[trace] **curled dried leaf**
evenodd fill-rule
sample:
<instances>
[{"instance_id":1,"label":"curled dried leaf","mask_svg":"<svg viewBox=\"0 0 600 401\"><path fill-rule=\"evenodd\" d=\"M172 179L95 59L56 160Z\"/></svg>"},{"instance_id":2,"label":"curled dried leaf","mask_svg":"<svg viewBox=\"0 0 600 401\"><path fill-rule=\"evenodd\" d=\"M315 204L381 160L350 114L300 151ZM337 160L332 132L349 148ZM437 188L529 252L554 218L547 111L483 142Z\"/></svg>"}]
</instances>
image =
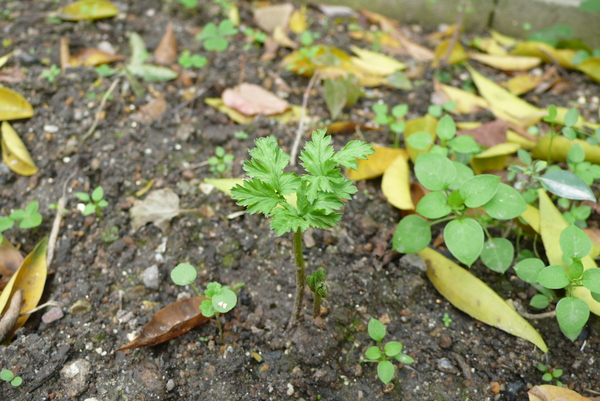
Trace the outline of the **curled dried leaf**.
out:
<instances>
[{"instance_id":1,"label":"curled dried leaf","mask_svg":"<svg viewBox=\"0 0 600 401\"><path fill-rule=\"evenodd\" d=\"M10 332L11 332L17 321L19 314L23 298L23 290L17 290L12 297L8 308L6 312L0 320L0 343L2 343Z\"/></svg>"},{"instance_id":2,"label":"curled dried leaf","mask_svg":"<svg viewBox=\"0 0 600 401\"><path fill-rule=\"evenodd\" d=\"M117 349L119 351L156 345L182 335L186 333L193 328L207 323L210 319L201 314L199 307L205 297L192 297L192 298L181 300L169 305L155 313L151 319L142 329L141 335L128 344Z\"/></svg>"}]
</instances>

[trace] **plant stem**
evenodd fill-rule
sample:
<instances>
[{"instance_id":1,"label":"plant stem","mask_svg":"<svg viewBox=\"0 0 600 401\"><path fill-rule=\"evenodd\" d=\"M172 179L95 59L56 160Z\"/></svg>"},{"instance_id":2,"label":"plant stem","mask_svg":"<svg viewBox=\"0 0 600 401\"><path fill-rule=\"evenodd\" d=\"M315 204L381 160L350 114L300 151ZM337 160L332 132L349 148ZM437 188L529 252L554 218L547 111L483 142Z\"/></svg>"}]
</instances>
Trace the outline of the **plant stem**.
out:
<instances>
[{"instance_id":1,"label":"plant stem","mask_svg":"<svg viewBox=\"0 0 600 401\"><path fill-rule=\"evenodd\" d=\"M292 316L289 324L288 329L292 327L298 321L302 308L304 294L305 278L305 264L302 253L302 233L299 228L293 235L293 248L296 265L296 285L295 298Z\"/></svg>"},{"instance_id":2,"label":"plant stem","mask_svg":"<svg viewBox=\"0 0 600 401\"><path fill-rule=\"evenodd\" d=\"M223 344L223 334L222 325L220 319L220 313L215 313L215 318L217 322L219 333L219 338L220 344Z\"/></svg>"},{"instance_id":3,"label":"plant stem","mask_svg":"<svg viewBox=\"0 0 600 401\"><path fill-rule=\"evenodd\" d=\"M316 318L320 316L321 301L322 297L318 294L315 291L314 295L315 295L314 299L313 312L313 318Z\"/></svg>"}]
</instances>

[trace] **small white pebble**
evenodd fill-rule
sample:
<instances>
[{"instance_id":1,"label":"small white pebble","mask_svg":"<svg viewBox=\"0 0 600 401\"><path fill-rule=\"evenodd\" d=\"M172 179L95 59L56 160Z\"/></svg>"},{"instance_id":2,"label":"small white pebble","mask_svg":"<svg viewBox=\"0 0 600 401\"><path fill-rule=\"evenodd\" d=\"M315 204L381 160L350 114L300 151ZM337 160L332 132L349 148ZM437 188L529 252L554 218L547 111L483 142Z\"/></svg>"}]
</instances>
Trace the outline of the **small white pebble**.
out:
<instances>
[{"instance_id":1,"label":"small white pebble","mask_svg":"<svg viewBox=\"0 0 600 401\"><path fill-rule=\"evenodd\" d=\"M286 392L288 396L292 396L294 393L294 388L292 384L290 383L288 383L287 386L287 392Z\"/></svg>"}]
</instances>

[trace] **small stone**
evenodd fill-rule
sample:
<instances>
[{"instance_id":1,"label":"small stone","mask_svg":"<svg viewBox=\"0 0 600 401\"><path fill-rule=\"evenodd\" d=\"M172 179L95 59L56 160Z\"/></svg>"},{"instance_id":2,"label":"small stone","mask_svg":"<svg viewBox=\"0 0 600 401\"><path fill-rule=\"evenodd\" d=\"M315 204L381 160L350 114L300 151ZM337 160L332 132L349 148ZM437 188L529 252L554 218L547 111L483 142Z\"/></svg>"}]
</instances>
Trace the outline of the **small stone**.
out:
<instances>
[{"instance_id":1,"label":"small stone","mask_svg":"<svg viewBox=\"0 0 600 401\"><path fill-rule=\"evenodd\" d=\"M152 265L144 270L142 274L142 280L146 288L153 289L159 289L160 280L158 266L156 265Z\"/></svg>"},{"instance_id":2,"label":"small stone","mask_svg":"<svg viewBox=\"0 0 600 401\"><path fill-rule=\"evenodd\" d=\"M133 374L133 379L138 382L144 385L146 389L154 393L161 399L166 390L164 381L163 383L162 375L158 368L154 363L150 362L146 362L141 365L135 368Z\"/></svg>"},{"instance_id":3,"label":"small stone","mask_svg":"<svg viewBox=\"0 0 600 401\"><path fill-rule=\"evenodd\" d=\"M491 382L490 385L490 389L492 393L497 394L500 392L500 383L498 382Z\"/></svg>"},{"instance_id":4,"label":"small stone","mask_svg":"<svg viewBox=\"0 0 600 401\"><path fill-rule=\"evenodd\" d=\"M44 125L43 130L46 132L50 133L54 133L58 132L59 128L58 126L54 125Z\"/></svg>"},{"instance_id":5,"label":"small stone","mask_svg":"<svg viewBox=\"0 0 600 401\"><path fill-rule=\"evenodd\" d=\"M181 124L178 128L176 132L176 138L181 141L186 142L194 131L195 131L194 127L190 124Z\"/></svg>"},{"instance_id":6,"label":"small stone","mask_svg":"<svg viewBox=\"0 0 600 401\"><path fill-rule=\"evenodd\" d=\"M420 255L416 254L407 254L401 257L399 262L401 267L405 268L410 267L415 267L424 272L427 268L423 259Z\"/></svg>"},{"instance_id":7,"label":"small stone","mask_svg":"<svg viewBox=\"0 0 600 401\"><path fill-rule=\"evenodd\" d=\"M452 343L452 338L447 334L446 333L442 333L440 336L439 343L440 347L446 349L451 347L453 342Z\"/></svg>"},{"instance_id":8,"label":"small stone","mask_svg":"<svg viewBox=\"0 0 600 401\"><path fill-rule=\"evenodd\" d=\"M64 315L62 308L58 307L53 307L45 313L42 317L42 321L47 324L62 318Z\"/></svg>"},{"instance_id":9,"label":"small stone","mask_svg":"<svg viewBox=\"0 0 600 401\"><path fill-rule=\"evenodd\" d=\"M294 393L294 388L292 384L290 383L288 383L287 386L287 390L286 392L288 396L292 396Z\"/></svg>"},{"instance_id":10,"label":"small stone","mask_svg":"<svg viewBox=\"0 0 600 401\"><path fill-rule=\"evenodd\" d=\"M175 387L175 383L173 379L169 379L167 382L166 387L167 392L168 392L172 391Z\"/></svg>"},{"instance_id":11,"label":"small stone","mask_svg":"<svg viewBox=\"0 0 600 401\"><path fill-rule=\"evenodd\" d=\"M63 384L67 394L70 397L76 397L82 393L87 389L87 381L91 371L91 363L83 359L78 359L64 366L60 373L63 380Z\"/></svg>"},{"instance_id":12,"label":"small stone","mask_svg":"<svg viewBox=\"0 0 600 401\"><path fill-rule=\"evenodd\" d=\"M69 309L69 313L74 316L78 316L83 315L88 313L92 310L92 306L88 301L82 300L77 300Z\"/></svg>"},{"instance_id":13,"label":"small stone","mask_svg":"<svg viewBox=\"0 0 600 401\"><path fill-rule=\"evenodd\" d=\"M437 366L438 370L439 370L446 373L456 374L457 373L457 369L456 368L448 358L443 358L439 360L438 361Z\"/></svg>"},{"instance_id":14,"label":"small stone","mask_svg":"<svg viewBox=\"0 0 600 401\"><path fill-rule=\"evenodd\" d=\"M187 169L189 170L184 170L181 175L184 180L189 181L196 177L195 173L191 170Z\"/></svg>"},{"instance_id":15,"label":"small stone","mask_svg":"<svg viewBox=\"0 0 600 401\"><path fill-rule=\"evenodd\" d=\"M468 387L473 387L475 386L475 382L472 380L465 380L462 382L463 386Z\"/></svg>"}]
</instances>

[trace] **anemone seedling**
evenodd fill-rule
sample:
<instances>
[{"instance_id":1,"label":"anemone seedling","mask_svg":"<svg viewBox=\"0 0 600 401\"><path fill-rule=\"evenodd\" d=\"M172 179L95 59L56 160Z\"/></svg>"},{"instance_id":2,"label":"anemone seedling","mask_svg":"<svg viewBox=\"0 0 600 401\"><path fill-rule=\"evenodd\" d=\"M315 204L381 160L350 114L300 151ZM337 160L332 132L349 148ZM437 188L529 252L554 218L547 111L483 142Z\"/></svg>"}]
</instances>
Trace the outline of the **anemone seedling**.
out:
<instances>
[{"instance_id":1,"label":"anemone seedling","mask_svg":"<svg viewBox=\"0 0 600 401\"><path fill-rule=\"evenodd\" d=\"M90 195L84 192L76 192L75 195L79 200L85 203L84 211L81 213L85 216L91 215L92 213L96 213L99 218L102 218L102 209L108 207L108 202L104 199L104 191L102 186L98 186L98 187L94 189Z\"/></svg>"},{"instance_id":2,"label":"anemone seedling","mask_svg":"<svg viewBox=\"0 0 600 401\"><path fill-rule=\"evenodd\" d=\"M212 22L207 24L203 29L201 33L197 35L196 39L202 41L205 49L209 51L214 51L221 52L227 49L229 45L229 41L226 37L235 35L238 31L232 20L226 19L220 22L218 26Z\"/></svg>"},{"instance_id":3,"label":"anemone seedling","mask_svg":"<svg viewBox=\"0 0 600 401\"><path fill-rule=\"evenodd\" d=\"M38 212L39 206L39 201L33 201L28 203L25 209L18 209L14 211L8 216L4 217L0 217L0 245L3 240L2 232L9 229L17 222L19 223L19 228L24 229L29 229L37 227L42 223L42 215Z\"/></svg>"},{"instance_id":4,"label":"anemone seedling","mask_svg":"<svg viewBox=\"0 0 600 401\"><path fill-rule=\"evenodd\" d=\"M17 387L21 385L23 381L21 377L17 376L10 370L6 369L2 369L2 371L0 371L0 379L11 384L12 386Z\"/></svg>"},{"instance_id":5,"label":"anemone seedling","mask_svg":"<svg viewBox=\"0 0 600 401\"><path fill-rule=\"evenodd\" d=\"M389 383L393 378L395 374L395 366L390 360L394 359L403 364L412 364L415 360L411 357L401 352L404 345L396 341L390 341L384 344L382 342L386 334L386 326L377 319L371 318L368 324L368 333L373 340L377 341L378 345L369 347L365 352L366 359L359 361L362 363L366 363L370 362L377 363L377 374L380 380L385 384Z\"/></svg>"},{"instance_id":6,"label":"anemone seedling","mask_svg":"<svg viewBox=\"0 0 600 401\"><path fill-rule=\"evenodd\" d=\"M237 305L237 294L228 286L223 286L217 282L210 282L204 292L205 300L203 300L199 307L203 315L208 318L215 316L220 336L220 342L223 343L223 335L222 326L220 320L220 314L229 312ZM171 277L173 282L179 286L185 286L190 285L199 297L203 295L201 293L194 284L197 275L197 271L192 265L185 263L179 263L171 272Z\"/></svg>"},{"instance_id":7,"label":"anemone seedling","mask_svg":"<svg viewBox=\"0 0 600 401\"><path fill-rule=\"evenodd\" d=\"M339 167L357 169L356 159L364 159L374 151L370 145L358 140L348 142L344 148L336 153L330 143L332 138L326 135L326 128L312 132L312 141L307 142L300 155L301 163L307 173L299 176L294 173L284 171L291 159L278 145L275 136L257 139L256 147L250 151L251 159L244 162L244 169L250 178L232 188L231 192L238 205L246 207L249 214L261 213L270 219L270 227L280 236L293 231L293 249L296 265L296 286L294 306L290 324L295 324L300 316L304 293L305 277L305 264L302 252L302 233L311 227L325 229L336 226L342 215L339 211L344 204L343 199L349 200L357 190L350 180L341 174Z\"/></svg>"}]
</instances>

